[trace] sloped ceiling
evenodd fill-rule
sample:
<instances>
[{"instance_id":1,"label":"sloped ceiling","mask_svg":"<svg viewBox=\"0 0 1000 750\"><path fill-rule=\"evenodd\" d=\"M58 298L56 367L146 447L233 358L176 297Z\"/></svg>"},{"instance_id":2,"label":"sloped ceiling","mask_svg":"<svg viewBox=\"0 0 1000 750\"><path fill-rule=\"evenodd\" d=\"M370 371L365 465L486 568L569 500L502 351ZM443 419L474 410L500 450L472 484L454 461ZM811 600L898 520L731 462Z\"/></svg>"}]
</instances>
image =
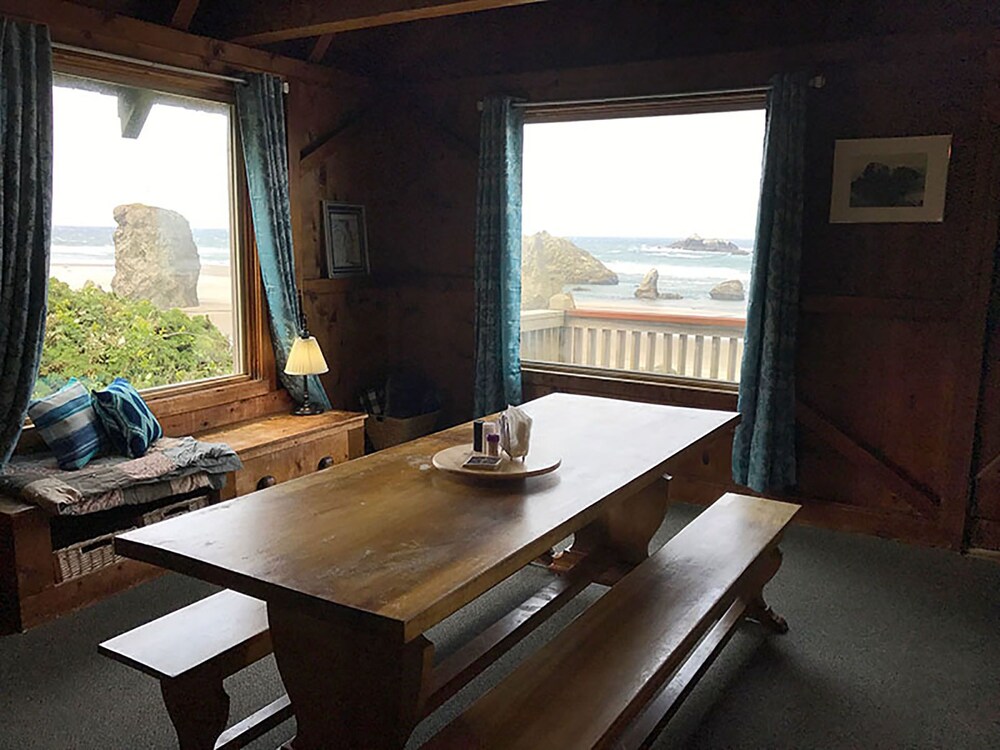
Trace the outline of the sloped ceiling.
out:
<instances>
[{"instance_id":1,"label":"sloped ceiling","mask_svg":"<svg viewBox=\"0 0 1000 750\"><path fill-rule=\"evenodd\" d=\"M386 80L419 80L596 65L768 47L792 47L802 44L888 34L981 28L997 20L990 17L989 0L946 0L936 3L914 3L910 0L848 0L832 3L827 0L762 0L753 3L733 0L347 0L335 2L271 0L73 0L77 3L165 25L190 16L190 32L225 40L247 38L247 44L301 59L311 59L348 72ZM314 29L337 19L368 18L360 24L398 20L414 9L445 6L456 15L394 23L324 35L270 41L265 38L272 30L289 37L288 28Z\"/></svg>"}]
</instances>

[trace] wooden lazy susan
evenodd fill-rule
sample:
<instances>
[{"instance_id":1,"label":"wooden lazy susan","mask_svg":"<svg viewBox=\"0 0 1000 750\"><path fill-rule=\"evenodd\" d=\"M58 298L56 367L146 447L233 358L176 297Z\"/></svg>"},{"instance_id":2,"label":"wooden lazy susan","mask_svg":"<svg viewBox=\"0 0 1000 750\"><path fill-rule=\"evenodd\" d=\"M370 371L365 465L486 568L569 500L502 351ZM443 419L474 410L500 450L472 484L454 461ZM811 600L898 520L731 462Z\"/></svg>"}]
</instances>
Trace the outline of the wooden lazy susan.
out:
<instances>
[{"instance_id":1,"label":"wooden lazy susan","mask_svg":"<svg viewBox=\"0 0 1000 750\"><path fill-rule=\"evenodd\" d=\"M561 457L546 453L542 451L529 453L524 459L511 460L505 456L499 467L492 469L473 469L463 466L464 462L474 454L470 445L458 445L440 451L433 456L432 463L439 470L453 474L480 479L497 481L521 479L545 474L555 470L561 465Z\"/></svg>"}]
</instances>

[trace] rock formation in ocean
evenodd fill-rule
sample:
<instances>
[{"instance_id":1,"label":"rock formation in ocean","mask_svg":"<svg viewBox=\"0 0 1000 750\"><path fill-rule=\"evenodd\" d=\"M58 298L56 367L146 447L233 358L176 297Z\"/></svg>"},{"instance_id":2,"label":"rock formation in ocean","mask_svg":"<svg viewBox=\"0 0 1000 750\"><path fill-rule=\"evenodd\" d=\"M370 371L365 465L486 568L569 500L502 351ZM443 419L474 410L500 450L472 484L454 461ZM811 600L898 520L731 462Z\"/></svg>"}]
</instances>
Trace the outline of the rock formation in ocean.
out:
<instances>
[{"instance_id":1,"label":"rock formation in ocean","mask_svg":"<svg viewBox=\"0 0 1000 750\"><path fill-rule=\"evenodd\" d=\"M177 307L193 307L199 304L197 287L201 264L188 221L179 213L161 208L136 203L117 206L114 210L114 219L118 225L113 236L115 248L115 274L112 281L112 290L120 296L136 300L148 300L161 309Z\"/></svg>"},{"instance_id":2,"label":"rock formation in ocean","mask_svg":"<svg viewBox=\"0 0 1000 750\"><path fill-rule=\"evenodd\" d=\"M672 243L669 247L673 249L681 249L695 251L713 252L726 253L734 255L748 255L748 252L740 248L735 244L726 240L720 239L706 239L694 234L685 239Z\"/></svg>"},{"instance_id":3,"label":"rock formation in ocean","mask_svg":"<svg viewBox=\"0 0 1000 750\"><path fill-rule=\"evenodd\" d=\"M522 309L545 309L553 296L562 292L565 284L618 284L618 276L589 253L566 239L553 236L543 231L522 239Z\"/></svg>"},{"instance_id":4,"label":"rock formation in ocean","mask_svg":"<svg viewBox=\"0 0 1000 750\"><path fill-rule=\"evenodd\" d=\"M716 300L741 301L745 299L745 294L744 287L741 281L737 280L727 280L715 285L710 292L711 298Z\"/></svg>"},{"instance_id":5,"label":"rock formation in ocean","mask_svg":"<svg viewBox=\"0 0 1000 750\"><path fill-rule=\"evenodd\" d=\"M641 299L683 299L682 295L672 292L660 292L658 289L658 270L653 268L646 273L641 283L634 292L635 297Z\"/></svg>"},{"instance_id":6,"label":"rock formation in ocean","mask_svg":"<svg viewBox=\"0 0 1000 750\"><path fill-rule=\"evenodd\" d=\"M549 300L547 307L551 310L572 310L576 309L575 299L571 293L559 293L552 296Z\"/></svg>"}]
</instances>

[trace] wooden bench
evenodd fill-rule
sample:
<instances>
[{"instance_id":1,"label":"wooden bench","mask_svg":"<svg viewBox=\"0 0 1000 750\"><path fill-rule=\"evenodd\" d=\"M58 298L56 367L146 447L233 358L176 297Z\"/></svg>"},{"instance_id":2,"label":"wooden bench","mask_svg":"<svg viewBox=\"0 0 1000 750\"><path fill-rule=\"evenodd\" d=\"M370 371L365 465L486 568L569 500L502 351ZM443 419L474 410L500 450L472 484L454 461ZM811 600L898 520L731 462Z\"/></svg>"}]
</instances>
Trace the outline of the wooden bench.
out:
<instances>
[{"instance_id":1,"label":"wooden bench","mask_svg":"<svg viewBox=\"0 0 1000 750\"><path fill-rule=\"evenodd\" d=\"M788 629L783 620L772 613L763 600L762 589L779 569L781 557L777 546L783 530L800 506L729 493L723 496L658 551L626 575L583 614L425 745L429 748L532 750L539 748L624 748L641 746L661 729L720 651L743 618L752 618L781 633Z\"/></svg>"},{"instance_id":2,"label":"wooden bench","mask_svg":"<svg viewBox=\"0 0 1000 750\"><path fill-rule=\"evenodd\" d=\"M226 731L230 701L223 685L224 679L268 654L272 651L265 602L226 589L100 644L98 652L158 679L166 708L177 734L181 750L236 750L292 716L289 698L283 696Z\"/></svg>"}]
</instances>

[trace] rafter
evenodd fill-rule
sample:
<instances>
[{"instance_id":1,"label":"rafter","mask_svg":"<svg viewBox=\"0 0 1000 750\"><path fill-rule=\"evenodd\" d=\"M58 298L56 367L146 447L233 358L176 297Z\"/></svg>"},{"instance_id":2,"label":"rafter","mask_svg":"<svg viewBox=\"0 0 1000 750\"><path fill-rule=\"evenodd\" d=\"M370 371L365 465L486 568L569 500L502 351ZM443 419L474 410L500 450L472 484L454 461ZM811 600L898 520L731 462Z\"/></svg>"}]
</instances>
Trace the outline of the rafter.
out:
<instances>
[{"instance_id":1,"label":"rafter","mask_svg":"<svg viewBox=\"0 0 1000 750\"><path fill-rule=\"evenodd\" d=\"M381 26L537 3L547 0L345 0L335 3L307 2L286 3L279 0L260 0L246 4L234 23L232 36L234 42L251 45L267 44L293 39L318 36Z\"/></svg>"},{"instance_id":2,"label":"rafter","mask_svg":"<svg viewBox=\"0 0 1000 750\"><path fill-rule=\"evenodd\" d=\"M316 63L322 62L332 42L334 34L326 34L317 39L308 57L309 62Z\"/></svg>"},{"instance_id":3,"label":"rafter","mask_svg":"<svg viewBox=\"0 0 1000 750\"><path fill-rule=\"evenodd\" d=\"M171 19L170 25L177 29L188 30L195 14L197 12L200 0L178 0L178 3Z\"/></svg>"}]
</instances>

